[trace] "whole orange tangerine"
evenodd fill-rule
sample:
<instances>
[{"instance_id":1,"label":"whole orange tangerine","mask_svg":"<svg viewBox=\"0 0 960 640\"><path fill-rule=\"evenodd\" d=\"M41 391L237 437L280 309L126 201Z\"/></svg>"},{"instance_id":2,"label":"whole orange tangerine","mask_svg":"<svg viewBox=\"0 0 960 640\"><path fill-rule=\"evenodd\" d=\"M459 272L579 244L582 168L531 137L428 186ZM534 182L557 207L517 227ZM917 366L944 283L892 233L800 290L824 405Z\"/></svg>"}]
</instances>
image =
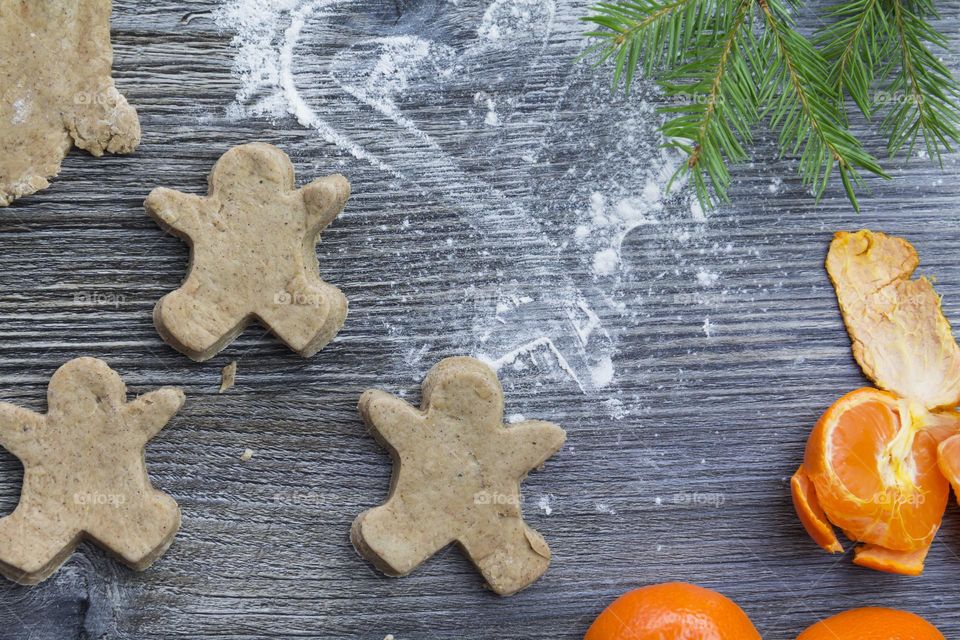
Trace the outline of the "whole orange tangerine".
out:
<instances>
[{"instance_id":1,"label":"whole orange tangerine","mask_svg":"<svg viewBox=\"0 0 960 640\"><path fill-rule=\"evenodd\" d=\"M798 636L797 640L945 640L943 634L926 620L912 613L888 608L861 608L844 612L814 624Z\"/></svg>"},{"instance_id":2,"label":"whole orange tangerine","mask_svg":"<svg viewBox=\"0 0 960 640\"><path fill-rule=\"evenodd\" d=\"M760 636L748 617L733 601L714 591L687 583L667 583L637 589L622 595L602 612L587 631L584 640L760 640Z\"/></svg>"}]
</instances>

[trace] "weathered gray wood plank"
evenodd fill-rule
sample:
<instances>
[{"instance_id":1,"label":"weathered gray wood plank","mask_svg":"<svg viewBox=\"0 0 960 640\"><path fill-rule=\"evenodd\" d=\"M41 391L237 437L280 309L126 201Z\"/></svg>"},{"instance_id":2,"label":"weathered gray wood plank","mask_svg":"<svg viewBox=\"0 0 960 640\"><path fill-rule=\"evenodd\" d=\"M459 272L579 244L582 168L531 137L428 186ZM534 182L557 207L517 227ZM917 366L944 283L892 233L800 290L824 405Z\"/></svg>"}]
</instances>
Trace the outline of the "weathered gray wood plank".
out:
<instances>
[{"instance_id":1,"label":"weathered gray wood plank","mask_svg":"<svg viewBox=\"0 0 960 640\"><path fill-rule=\"evenodd\" d=\"M355 158L292 118L227 117L241 83L231 71L238 52L211 17L219 2L115 1L116 81L142 115L144 143L134 157L95 159L72 153L52 188L0 212L0 399L41 410L48 376L64 361L79 354L102 357L123 374L134 394L168 383L185 387L189 404L146 450L152 481L181 503L184 527L167 555L146 573L134 574L86 543L54 578L35 589L0 585L0 628L11 638L383 638L577 638L609 600L633 586L682 579L722 590L742 604L768 640L787 640L820 617L857 605L905 607L929 617L950 637L960 637L960 610L953 593L960 562L960 514L951 506L922 578L910 579L868 572L821 553L803 533L792 510L787 480L799 462L808 430L837 396L862 384L821 263L832 231L866 226L908 237L921 252L923 272L935 275L949 318L960 319L960 171L951 155L943 172L920 159L895 167L896 182L870 180L861 215L852 214L837 188L818 206L804 194L790 162L775 160L769 139L756 144L761 161L738 171L733 204L698 222L680 196L646 212L657 220L633 229L591 226L591 199L598 192L609 209L626 197L641 197L658 154L648 121L657 98L644 86L631 100L608 95L605 79L572 62L580 47L582 3L559 3L549 32L540 22L491 46L477 35L488 3L356 1L306 23L297 51L296 86L324 120L378 157L388 170ZM384 498L390 461L365 432L354 407L361 390L374 385L417 399L421 377L440 357L465 352L500 358L513 347L550 337L585 391L541 349L523 370L502 368L509 413L554 420L568 428L569 445L524 485L526 516L550 541L555 561L543 580L509 600L492 596L456 550L448 550L403 581L383 578L355 555L346 536L353 516ZM305 362L254 327L215 360L198 366L166 347L152 328L150 308L183 277L188 250L149 221L140 203L155 185L202 193L210 166L229 146L254 140L276 143L292 154L301 181L336 170L350 177L355 196L318 247L322 273L349 296L352 315L337 341ZM462 66L452 74L414 72L394 98L404 120L391 119L343 89L371 58L365 40L407 35L439 43L430 60L449 55ZM13 456L0 452L0 513L14 508L22 472ZM625 232L617 268L609 276L594 273L593 255ZM582 301L602 326L582 345L567 314L583 321ZM220 367L239 359L237 387L218 396ZM601 357L612 357L613 379L601 388L591 376ZM955 47L960 2L940 3ZM496 125L490 125L487 96L495 102ZM238 460L246 446L256 453L247 464ZM867 132L872 149L883 149L877 135Z\"/></svg>"}]
</instances>

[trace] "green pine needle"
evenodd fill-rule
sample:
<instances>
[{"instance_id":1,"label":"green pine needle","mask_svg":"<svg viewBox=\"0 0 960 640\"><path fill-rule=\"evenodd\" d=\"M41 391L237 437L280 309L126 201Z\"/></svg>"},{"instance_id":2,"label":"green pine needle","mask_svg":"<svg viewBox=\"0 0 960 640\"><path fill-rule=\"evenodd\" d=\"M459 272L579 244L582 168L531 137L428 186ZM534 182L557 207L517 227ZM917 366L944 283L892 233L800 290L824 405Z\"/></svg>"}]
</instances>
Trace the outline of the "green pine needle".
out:
<instances>
[{"instance_id":1,"label":"green pine needle","mask_svg":"<svg viewBox=\"0 0 960 640\"><path fill-rule=\"evenodd\" d=\"M942 154L953 150L960 141L960 86L950 72L931 51L931 47L946 51L948 44L946 38L933 27L931 21L939 18L931 0L846 0L828 9L827 16L834 22L818 34L817 40L832 65L830 80L840 101L847 94L868 119L879 111L885 113L879 128L888 140L887 149L891 156L904 152L912 154L921 135L928 155L942 164Z\"/></svg>"},{"instance_id":2,"label":"green pine needle","mask_svg":"<svg viewBox=\"0 0 960 640\"><path fill-rule=\"evenodd\" d=\"M764 88L761 102L767 106L765 113L774 129L779 129L779 144L782 155L801 153L799 167L804 185L810 188L818 200L822 197L834 168L838 169L843 186L853 207L860 211L853 184L862 185L859 169L886 177L878 162L865 150L860 142L847 128L829 84L829 66L826 60L810 41L793 29L785 7L777 0L760 1L766 29L762 40L767 60L775 61L769 65L769 82Z\"/></svg>"},{"instance_id":3,"label":"green pine needle","mask_svg":"<svg viewBox=\"0 0 960 640\"><path fill-rule=\"evenodd\" d=\"M597 4L584 19L597 28L587 34L596 41L588 51L599 63L613 60L613 86L629 91L638 69L653 77L673 104L659 109L668 117L661 128L669 146L688 156L676 175L689 174L701 204L707 208L727 199L731 181L730 166L748 161L753 129L765 121L777 133L780 155L799 157L798 170L804 184L819 200L836 174L854 208L859 208L856 195L866 172L888 178L877 161L850 130L844 102L848 95L866 118L883 111L881 126L891 154L913 149L921 137L930 156L937 158L960 142L960 86L930 49L946 47L947 40L929 24L937 16L931 0L842 0L826 13L831 22L812 42L796 30L789 11L800 6L791 0L622 0Z\"/></svg>"},{"instance_id":4,"label":"green pine needle","mask_svg":"<svg viewBox=\"0 0 960 640\"><path fill-rule=\"evenodd\" d=\"M614 58L613 86L618 87L622 78L628 93L639 64L646 74L677 61L682 52L688 51L698 32L711 28L715 5L712 0L625 0L617 4L603 2L593 7L593 14L582 19L598 26L600 30L588 32L586 36L601 39L594 49L599 51L598 66L609 59Z\"/></svg>"}]
</instances>

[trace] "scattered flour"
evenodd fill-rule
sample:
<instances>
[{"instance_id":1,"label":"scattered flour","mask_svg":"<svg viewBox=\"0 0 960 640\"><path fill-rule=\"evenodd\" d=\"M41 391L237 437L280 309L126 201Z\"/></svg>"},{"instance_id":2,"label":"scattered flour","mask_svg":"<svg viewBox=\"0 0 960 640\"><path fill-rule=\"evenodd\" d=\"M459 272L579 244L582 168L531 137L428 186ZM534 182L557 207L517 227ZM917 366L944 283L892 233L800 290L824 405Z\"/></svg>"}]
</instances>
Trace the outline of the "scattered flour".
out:
<instances>
[{"instance_id":1,"label":"scattered flour","mask_svg":"<svg viewBox=\"0 0 960 640\"><path fill-rule=\"evenodd\" d=\"M485 124L489 126L498 126L500 122L496 109L496 104L494 98L487 93L482 91L476 93L474 97L474 103L479 106L484 106L486 109L486 114L484 120Z\"/></svg>"},{"instance_id":2,"label":"scattered flour","mask_svg":"<svg viewBox=\"0 0 960 640\"><path fill-rule=\"evenodd\" d=\"M704 287L712 287L716 285L720 278L720 274L701 267L697 272L696 277L699 284Z\"/></svg>"},{"instance_id":3,"label":"scattered flour","mask_svg":"<svg viewBox=\"0 0 960 640\"><path fill-rule=\"evenodd\" d=\"M593 272L599 276L605 276L613 274L619 270L620 262L620 257L618 251L613 248L607 248L599 251L594 255L593 264Z\"/></svg>"},{"instance_id":4,"label":"scattered flour","mask_svg":"<svg viewBox=\"0 0 960 640\"><path fill-rule=\"evenodd\" d=\"M679 199L664 191L682 157L658 148L657 117L648 101L632 98L627 105L610 99L607 82L583 81L589 74L571 63L582 27L570 11L559 20L554 0L487 0L476 9L476 38L459 39L454 47L429 38L435 32L397 22L375 29L357 25L358 36L326 48L329 22L355 10L355 0L224 0L214 16L222 30L234 32L234 71L239 87L227 117L293 118L327 142L397 179L390 188L416 189L460 214L469 234L443 244L444 259L490 240L489 229L516 229L531 273L494 269L477 275L488 284L477 288L478 297L449 303L469 312L475 343L464 345L506 376L527 377L542 385L544 372L588 394L598 394L613 416L628 416L637 398L612 398L617 372L613 364L622 328L649 315L642 297L624 299L620 285L636 267L624 259L623 246L628 234L662 253L667 267L693 276L702 289L691 295L715 297L721 269L694 267L663 251L664 241L704 258L709 250L696 237L708 219L697 203ZM414 119L430 108L432 95L465 102L460 120L465 126L470 113L486 124L482 158L461 157L443 147ZM558 101L531 101L525 84L504 78L502 59L522 47L525 55L537 55L531 40L541 44L542 59L563 67L542 93L558 95ZM472 164L478 161L519 171L519 194L498 192ZM554 173L563 184L538 185L538 171L549 166L567 140L576 144L567 177ZM420 371L443 341L410 347L394 364ZM424 227L413 208L392 223L412 236ZM531 143L520 149L509 138L515 124L525 127ZM587 111L565 108L569 105L592 99L598 108ZM540 189L563 189L561 197L539 198ZM566 268L571 254L585 266L582 272ZM399 337L405 324L398 320L387 329ZM306 79L330 79L320 88L306 83ZM391 212L376 222L387 228ZM655 293L656 273L651 276L650 293Z\"/></svg>"},{"instance_id":5,"label":"scattered flour","mask_svg":"<svg viewBox=\"0 0 960 640\"><path fill-rule=\"evenodd\" d=\"M609 385L613 381L615 370L612 360L609 356L605 356L601 360L599 364L591 368L591 374L594 389L601 389Z\"/></svg>"},{"instance_id":6,"label":"scattered flour","mask_svg":"<svg viewBox=\"0 0 960 640\"><path fill-rule=\"evenodd\" d=\"M596 250L593 257L593 271L596 276L609 276L618 272L621 264L621 250L624 239L635 228L645 225L654 225L658 223L655 214L662 209L662 194L660 186L652 180L648 180L640 196L623 197L611 202L602 193L595 191L589 196L589 220L575 229L574 239L582 244L604 244L608 245Z\"/></svg>"},{"instance_id":7,"label":"scattered flour","mask_svg":"<svg viewBox=\"0 0 960 640\"><path fill-rule=\"evenodd\" d=\"M257 0L227 0L213 15L221 29L234 31L233 45L238 50L232 70L240 82L235 102L228 111L228 116L239 118L251 115L277 118L289 114L294 116L301 125L316 130L325 140L378 167L395 174L395 170L350 138L329 125L304 99L295 83L294 56L308 18L322 16L324 11L338 4L349 3L350 0L277 0L267 3Z\"/></svg>"},{"instance_id":8,"label":"scattered flour","mask_svg":"<svg viewBox=\"0 0 960 640\"><path fill-rule=\"evenodd\" d=\"M546 494L539 497L537 501L537 506L545 515L549 516L553 513L553 508L552 504L555 497L551 494Z\"/></svg>"},{"instance_id":9,"label":"scattered flour","mask_svg":"<svg viewBox=\"0 0 960 640\"><path fill-rule=\"evenodd\" d=\"M543 38L551 32L556 11L555 3L551 0L496 0L487 7L476 34L482 40L503 46L503 40L525 38Z\"/></svg>"},{"instance_id":10,"label":"scattered flour","mask_svg":"<svg viewBox=\"0 0 960 640\"><path fill-rule=\"evenodd\" d=\"M18 125L24 123L27 119L31 111L31 103L24 99L19 99L14 101L12 106L14 111L11 121L12 125Z\"/></svg>"},{"instance_id":11,"label":"scattered flour","mask_svg":"<svg viewBox=\"0 0 960 640\"><path fill-rule=\"evenodd\" d=\"M616 515L616 510L611 506L607 504L602 502L595 503L595 509L597 513L609 515Z\"/></svg>"},{"instance_id":12,"label":"scattered flour","mask_svg":"<svg viewBox=\"0 0 960 640\"><path fill-rule=\"evenodd\" d=\"M696 222L706 222L707 218L702 206L699 200L694 197L691 201L691 215L692 219Z\"/></svg>"},{"instance_id":13,"label":"scattered flour","mask_svg":"<svg viewBox=\"0 0 960 640\"><path fill-rule=\"evenodd\" d=\"M712 337L715 325L710 321L709 317L705 317L702 327L704 335L708 338Z\"/></svg>"},{"instance_id":14,"label":"scattered flour","mask_svg":"<svg viewBox=\"0 0 960 640\"><path fill-rule=\"evenodd\" d=\"M523 357L535 358L538 352L544 352L554 359L561 370L567 374L578 386L582 392L586 392L585 388L567 360L549 337L542 336L513 349L498 358L493 358L485 354L479 354L478 358L496 371L500 371L504 366L521 362Z\"/></svg>"},{"instance_id":15,"label":"scattered flour","mask_svg":"<svg viewBox=\"0 0 960 640\"><path fill-rule=\"evenodd\" d=\"M396 101L406 93L414 80L432 80L449 78L453 74L456 55L451 47L416 36L393 36L359 42L334 60L332 67L333 77L342 88L355 97L389 117L420 137L427 139L426 135L403 115Z\"/></svg>"},{"instance_id":16,"label":"scattered flour","mask_svg":"<svg viewBox=\"0 0 960 640\"><path fill-rule=\"evenodd\" d=\"M485 119L485 123L489 126L499 126L499 120L496 111L496 107L494 102L491 98L487 98L487 108L488 110Z\"/></svg>"}]
</instances>

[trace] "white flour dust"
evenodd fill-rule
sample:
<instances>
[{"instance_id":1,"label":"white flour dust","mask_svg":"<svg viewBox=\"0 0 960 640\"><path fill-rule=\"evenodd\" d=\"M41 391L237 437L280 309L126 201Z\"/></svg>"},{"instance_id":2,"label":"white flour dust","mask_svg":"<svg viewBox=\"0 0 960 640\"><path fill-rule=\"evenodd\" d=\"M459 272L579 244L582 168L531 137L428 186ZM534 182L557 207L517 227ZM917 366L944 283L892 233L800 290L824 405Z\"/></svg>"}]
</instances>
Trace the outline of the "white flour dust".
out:
<instances>
[{"instance_id":1,"label":"white flour dust","mask_svg":"<svg viewBox=\"0 0 960 640\"><path fill-rule=\"evenodd\" d=\"M577 242L586 247L593 247L593 273L598 276L610 276L620 269L622 244L627 234L638 226L657 224L656 213L662 209L662 195L660 185L651 178L647 182L640 196L629 196L621 198L614 202L609 202L603 193L596 191L591 194L589 204L589 219L576 228L574 236Z\"/></svg>"},{"instance_id":2,"label":"white flour dust","mask_svg":"<svg viewBox=\"0 0 960 640\"><path fill-rule=\"evenodd\" d=\"M478 92L474 97L474 103L479 106L486 108L486 115L484 119L484 123L489 126L497 126L500 124L496 109L494 98L484 92Z\"/></svg>"},{"instance_id":3,"label":"white flour dust","mask_svg":"<svg viewBox=\"0 0 960 640\"><path fill-rule=\"evenodd\" d=\"M537 506L544 514L548 516L552 515L553 511L553 507L554 497L552 494L546 494L540 496L537 501Z\"/></svg>"},{"instance_id":4,"label":"white flour dust","mask_svg":"<svg viewBox=\"0 0 960 640\"><path fill-rule=\"evenodd\" d=\"M496 358L482 353L478 354L478 358L486 363L496 371L500 371L505 365L510 365L521 370L527 366L522 358L526 356L532 358L535 363L540 351L545 352L554 359L561 370L570 376L574 380L581 391L586 391L578 376L569 363L550 338L543 336L523 344Z\"/></svg>"},{"instance_id":5,"label":"white flour dust","mask_svg":"<svg viewBox=\"0 0 960 640\"><path fill-rule=\"evenodd\" d=\"M294 53L299 43L307 18L317 15L336 5L347 5L351 0L278 0L267 3L256 0L228 0L216 11L215 18L221 28L236 32L232 43L238 52L234 62L234 72L241 84L229 113L232 117L258 116L279 117L292 114L304 127L313 128L328 142L384 170L390 170L390 167L343 133L330 126L306 101L297 87L294 71Z\"/></svg>"},{"instance_id":6,"label":"white flour dust","mask_svg":"<svg viewBox=\"0 0 960 640\"><path fill-rule=\"evenodd\" d=\"M396 100L404 95L412 79L428 75L442 80L452 77L455 52L447 46L415 36L394 36L374 39L357 44L345 53L337 56L331 68L332 77L347 92L397 122L421 138L428 138L415 124L404 116Z\"/></svg>"},{"instance_id":7,"label":"white flour dust","mask_svg":"<svg viewBox=\"0 0 960 640\"><path fill-rule=\"evenodd\" d=\"M717 255L718 249L701 247L700 234L708 218L698 206L664 192L681 158L660 149L656 114L646 100L614 105L606 81L587 81L573 62L583 39L575 11L558 12L554 0L494 0L477 10L471 36L450 44L426 38L427 29L397 30L393 25L326 46L331 24L354 9L354 0L225 0L215 15L219 27L234 34L234 74L240 84L227 118L295 118L304 128L316 130L321 140L387 174L405 188L419 189L461 216L471 235L457 240L504 244L496 233L515 228L527 268L515 273L498 269L478 274L476 295L456 304L470 314L475 344L460 346L497 368L506 384L512 379L554 380L586 395L599 395L615 420L631 413L631 399L610 395L617 386L619 334L648 315L643 300L624 298L623 288L635 266L627 247L636 233L673 253ZM472 129L478 137L469 154L446 148L422 114L431 112L433 95L461 128ZM504 77L503 57L521 53L525 67L539 60L558 69L538 90L552 99L532 99L524 76L515 81ZM505 166L518 173L527 193L505 195L471 167L479 153L491 167ZM679 267L701 291L722 296L721 269L680 258ZM418 376L430 366L432 343L410 347L401 364ZM404 211L401 226L406 234L416 235L422 224L414 211ZM515 126L527 129L522 148L510 137ZM556 165L569 167L558 176L550 157L571 149ZM585 265L581 271L568 269L571 256ZM447 252L456 250L452 236L443 247ZM594 104L595 110L582 115L582 104ZM562 108L565 99L576 109Z\"/></svg>"},{"instance_id":8,"label":"white flour dust","mask_svg":"<svg viewBox=\"0 0 960 640\"><path fill-rule=\"evenodd\" d=\"M13 115L11 119L11 123L17 125L25 123L30 114L32 107L31 103L24 99L19 99L13 102Z\"/></svg>"},{"instance_id":9,"label":"white flour dust","mask_svg":"<svg viewBox=\"0 0 960 640\"><path fill-rule=\"evenodd\" d=\"M502 46L504 40L526 38L544 38L552 31L555 14L555 4L541 0L494 0L486 10L477 31L479 37Z\"/></svg>"}]
</instances>

